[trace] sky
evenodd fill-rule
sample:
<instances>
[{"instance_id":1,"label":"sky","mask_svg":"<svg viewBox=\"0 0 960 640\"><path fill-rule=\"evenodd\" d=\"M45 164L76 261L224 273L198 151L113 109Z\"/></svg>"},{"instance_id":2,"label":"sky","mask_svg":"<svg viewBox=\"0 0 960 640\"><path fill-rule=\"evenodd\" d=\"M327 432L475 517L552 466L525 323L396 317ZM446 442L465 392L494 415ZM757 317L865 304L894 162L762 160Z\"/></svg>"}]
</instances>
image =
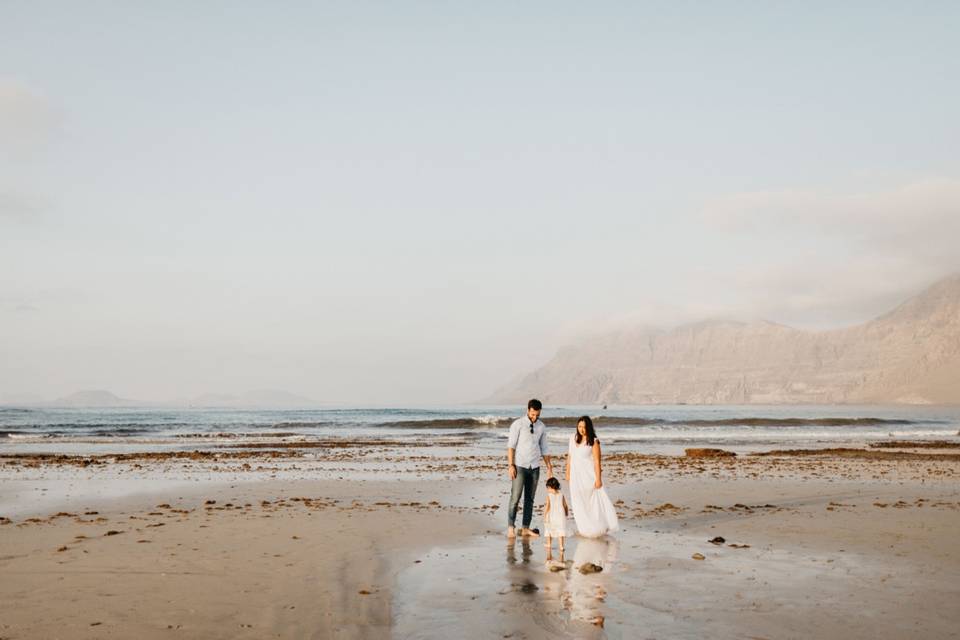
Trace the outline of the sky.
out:
<instances>
[{"instance_id":1,"label":"sky","mask_svg":"<svg viewBox=\"0 0 960 640\"><path fill-rule=\"evenodd\" d=\"M557 348L588 333L633 323L665 327L708 318L763 319L823 330L867 321L960 267L960 38L960 4L953 2L504 3L428 2L0 2L0 398L55 397L81 389L108 389L123 397L154 401L265 388L286 390L323 402L365 404L442 404L471 402L550 359Z\"/></svg>"}]
</instances>

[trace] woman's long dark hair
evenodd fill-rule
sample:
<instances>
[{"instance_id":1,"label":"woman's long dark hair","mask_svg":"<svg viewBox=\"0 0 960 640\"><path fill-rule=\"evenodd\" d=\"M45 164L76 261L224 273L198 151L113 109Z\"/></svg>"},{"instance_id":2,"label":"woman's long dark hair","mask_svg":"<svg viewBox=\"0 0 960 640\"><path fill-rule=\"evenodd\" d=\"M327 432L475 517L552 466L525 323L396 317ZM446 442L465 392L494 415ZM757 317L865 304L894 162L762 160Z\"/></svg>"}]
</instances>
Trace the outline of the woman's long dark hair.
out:
<instances>
[{"instance_id":1,"label":"woman's long dark hair","mask_svg":"<svg viewBox=\"0 0 960 640\"><path fill-rule=\"evenodd\" d=\"M578 418L577 423L583 422L585 424L586 438L587 444L592 447L597 438L595 432L593 423L590 416L585 415ZM578 445L582 442L582 437L578 429L575 435L575 441Z\"/></svg>"}]
</instances>

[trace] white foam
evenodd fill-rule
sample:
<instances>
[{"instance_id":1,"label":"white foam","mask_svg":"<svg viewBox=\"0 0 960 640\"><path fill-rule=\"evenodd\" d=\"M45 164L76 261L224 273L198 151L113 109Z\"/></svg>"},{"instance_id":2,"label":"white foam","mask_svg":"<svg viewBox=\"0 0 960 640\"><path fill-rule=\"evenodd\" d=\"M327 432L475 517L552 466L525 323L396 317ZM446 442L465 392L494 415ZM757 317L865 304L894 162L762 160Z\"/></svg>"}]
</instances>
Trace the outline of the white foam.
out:
<instances>
[{"instance_id":1,"label":"white foam","mask_svg":"<svg viewBox=\"0 0 960 640\"><path fill-rule=\"evenodd\" d=\"M479 424L486 425L498 425L501 421L505 421L511 419L507 416L487 415L475 417L472 419Z\"/></svg>"}]
</instances>

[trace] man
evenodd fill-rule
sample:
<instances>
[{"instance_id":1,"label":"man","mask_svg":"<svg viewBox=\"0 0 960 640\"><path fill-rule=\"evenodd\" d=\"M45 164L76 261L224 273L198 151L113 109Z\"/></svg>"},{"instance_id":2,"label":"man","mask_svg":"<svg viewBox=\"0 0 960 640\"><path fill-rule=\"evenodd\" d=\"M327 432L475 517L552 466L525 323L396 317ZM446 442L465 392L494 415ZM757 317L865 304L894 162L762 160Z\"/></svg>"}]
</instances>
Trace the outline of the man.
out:
<instances>
[{"instance_id":1,"label":"man","mask_svg":"<svg viewBox=\"0 0 960 640\"><path fill-rule=\"evenodd\" d=\"M518 505L522 493L524 500L521 535L535 537L539 534L529 529L532 519L535 494L539 478L541 456L546 465L548 478L553 477L552 465L547 450L545 426L539 419L543 404L535 398L528 401L526 417L517 419L511 424L508 443L508 475L512 482L511 493L508 510L508 538L516 538L515 523Z\"/></svg>"}]
</instances>

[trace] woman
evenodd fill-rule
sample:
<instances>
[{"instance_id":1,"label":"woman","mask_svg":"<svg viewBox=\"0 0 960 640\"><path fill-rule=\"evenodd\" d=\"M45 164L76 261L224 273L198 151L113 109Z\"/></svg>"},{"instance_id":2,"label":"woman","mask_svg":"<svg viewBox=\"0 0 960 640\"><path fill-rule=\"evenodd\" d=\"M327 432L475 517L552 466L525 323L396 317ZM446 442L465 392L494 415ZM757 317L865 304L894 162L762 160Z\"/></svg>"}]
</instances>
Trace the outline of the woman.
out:
<instances>
[{"instance_id":1,"label":"woman","mask_svg":"<svg viewBox=\"0 0 960 640\"><path fill-rule=\"evenodd\" d=\"M582 537L598 537L618 530L618 522L615 509L603 486L602 477L600 445L590 416L581 416L578 421L576 433L571 436L566 464L566 479L568 483L572 509L578 532Z\"/></svg>"}]
</instances>

